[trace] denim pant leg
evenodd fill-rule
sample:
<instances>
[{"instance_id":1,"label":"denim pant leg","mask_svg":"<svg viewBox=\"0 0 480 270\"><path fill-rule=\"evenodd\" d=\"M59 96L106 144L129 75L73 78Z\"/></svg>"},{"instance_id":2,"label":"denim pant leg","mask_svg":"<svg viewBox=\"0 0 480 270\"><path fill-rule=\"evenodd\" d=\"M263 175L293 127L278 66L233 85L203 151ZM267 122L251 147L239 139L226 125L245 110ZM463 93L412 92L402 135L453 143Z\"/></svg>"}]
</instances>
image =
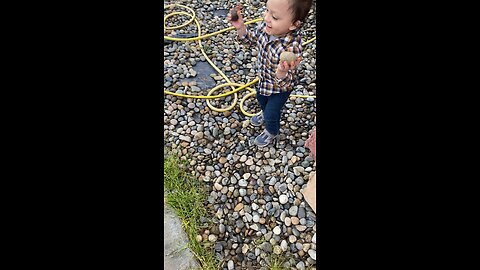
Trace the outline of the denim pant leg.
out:
<instances>
[{"instance_id":1,"label":"denim pant leg","mask_svg":"<svg viewBox=\"0 0 480 270\"><path fill-rule=\"evenodd\" d=\"M259 94L258 90L256 93L256 97L262 111L262 112L265 111L265 108L267 104L268 98L268 96L264 96L260 94Z\"/></svg>"},{"instance_id":2,"label":"denim pant leg","mask_svg":"<svg viewBox=\"0 0 480 270\"><path fill-rule=\"evenodd\" d=\"M279 135L281 111L283 107L287 101L292 91L282 93L269 95L268 97L268 101L265 108L264 113L265 128L270 134L275 135Z\"/></svg>"}]
</instances>

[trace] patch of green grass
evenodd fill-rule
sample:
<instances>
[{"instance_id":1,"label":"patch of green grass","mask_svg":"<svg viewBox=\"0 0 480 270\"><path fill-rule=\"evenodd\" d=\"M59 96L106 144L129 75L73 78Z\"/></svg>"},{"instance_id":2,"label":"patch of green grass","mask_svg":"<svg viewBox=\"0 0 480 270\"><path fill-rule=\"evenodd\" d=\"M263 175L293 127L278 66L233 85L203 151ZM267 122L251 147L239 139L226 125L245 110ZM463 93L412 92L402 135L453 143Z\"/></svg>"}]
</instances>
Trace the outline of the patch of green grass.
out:
<instances>
[{"instance_id":1,"label":"patch of green grass","mask_svg":"<svg viewBox=\"0 0 480 270\"><path fill-rule=\"evenodd\" d=\"M253 243L254 247L258 247L265 242L267 242L267 241L264 236L261 237L253 240Z\"/></svg>"},{"instance_id":2,"label":"patch of green grass","mask_svg":"<svg viewBox=\"0 0 480 270\"><path fill-rule=\"evenodd\" d=\"M202 44L203 48L203 49L207 55L210 55L211 53L211 47L207 44Z\"/></svg>"},{"instance_id":3,"label":"patch of green grass","mask_svg":"<svg viewBox=\"0 0 480 270\"><path fill-rule=\"evenodd\" d=\"M266 258L267 266L269 270L288 270L292 268L288 267L288 269L285 265L287 261L292 257L290 256L286 256L283 253L279 255L272 253ZM305 268L309 270L315 269L314 265L310 265ZM293 267L296 265L292 265Z\"/></svg>"},{"instance_id":4,"label":"patch of green grass","mask_svg":"<svg viewBox=\"0 0 480 270\"><path fill-rule=\"evenodd\" d=\"M279 255L273 254L272 254L269 259L268 262L268 269L271 270L288 270L283 264L285 263L286 259L286 258Z\"/></svg>"},{"instance_id":5,"label":"patch of green grass","mask_svg":"<svg viewBox=\"0 0 480 270\"><path fill-rule=\"evenodd\" d=\"M206 200L206 193L198 180L193 178L185 169L188 164L187 160L181 160L178 156L170 155L164 161L164 185L165 199L166 203L172 207L181 221L184 229L189 239L189 247L198 260L203 270L217 270L219 265L219 261L215 258L213 249L209 243L197 242L196 235L201 233L202 223L199 217L207 217L210 215L203 204Z\"/></svg>"}]
</instances>

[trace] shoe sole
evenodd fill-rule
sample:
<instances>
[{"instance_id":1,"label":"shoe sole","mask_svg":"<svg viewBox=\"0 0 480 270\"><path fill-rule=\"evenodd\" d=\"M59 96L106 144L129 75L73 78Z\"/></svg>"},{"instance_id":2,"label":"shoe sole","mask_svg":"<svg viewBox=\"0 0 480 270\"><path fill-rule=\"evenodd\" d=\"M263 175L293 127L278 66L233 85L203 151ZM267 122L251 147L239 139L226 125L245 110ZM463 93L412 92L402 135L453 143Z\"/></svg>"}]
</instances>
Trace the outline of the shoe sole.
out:
<instances>
[{"instance_id":1,"label":"shoe sole","mask_svg":"<svg viewBox=\"0 0 480 270\"><path fill-rule=\"evenodd\" d=\"M267 146L271 144L275 146L276 144L276 142L277 138L276 138L271 141L273 142L263 145L258 145L254 140L254 145L255 145L260 148L266 147Z\"/></svg>"},{"instance_id":2,"label":"shoe sole","mask_svg":"<svg viewBox=\"0 0 480 270\"><path fill-rule=\"evenodd\" d=\"M262 145L255 144L257 147L262 148L267 146L270 144Z\"/></svg>"}]
</instances>

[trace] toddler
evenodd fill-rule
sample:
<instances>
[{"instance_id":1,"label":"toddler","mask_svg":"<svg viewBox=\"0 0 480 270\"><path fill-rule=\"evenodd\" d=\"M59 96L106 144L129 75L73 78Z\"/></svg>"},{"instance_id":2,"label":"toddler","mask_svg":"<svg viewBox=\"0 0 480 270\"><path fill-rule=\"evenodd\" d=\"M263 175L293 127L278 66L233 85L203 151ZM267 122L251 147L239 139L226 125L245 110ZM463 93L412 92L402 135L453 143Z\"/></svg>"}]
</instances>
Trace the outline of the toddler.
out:
<instances>
[{"instance_id":1,"label":"toddler","mask_svg":"<svg viewBox=\"0 0 480 270\"><path fill-rule=\"evenodd\" d=\"M254 142L257 146L262 147L267 146L279 135L281 111L289 97L293 88L298 72L296 68L299 64L301 59L300 56L302 51L301 42L300 28L308 13L312 4L312 0L268 0L262 23L254 29L248 29L244 24L240 6L236 6L236 11L231 10L227 17L228 21L237 29L238 38L251 44L254 43L257 45L258 53L256 65L259 79L256 95L259 104L261 108L261 112L251 118L251 124L255 126L260 126L265 122L265 128L263 132L255 138ZM280 63L280 54L285 51L293 52L297 56L297 60L289 63L286 61ZM237 12L238 19L232 20L231 12Z\"/></svg>"}]
</instances>

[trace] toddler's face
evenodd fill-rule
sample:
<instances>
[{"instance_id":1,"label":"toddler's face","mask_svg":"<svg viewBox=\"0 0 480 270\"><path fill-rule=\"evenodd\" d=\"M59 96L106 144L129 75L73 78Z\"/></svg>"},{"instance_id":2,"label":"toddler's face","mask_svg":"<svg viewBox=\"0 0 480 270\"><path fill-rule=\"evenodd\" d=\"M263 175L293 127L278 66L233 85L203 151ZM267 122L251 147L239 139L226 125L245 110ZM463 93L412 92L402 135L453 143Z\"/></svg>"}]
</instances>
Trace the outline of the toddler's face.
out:
<instances>
[{"instance_id":1,"label":"toddler's face","mask_svg":"<svg viewBox=\"0 0 480 270\"><path fill-rule=\"evenodd\" d=\"M289 0L268 0L266 6L266 10L264 14L264 20L266 23L265 32L270 35L283 35L295 29L296 29L292 21L293 17L291 10L289 10Z\"/></svg>"}]
</instances>

